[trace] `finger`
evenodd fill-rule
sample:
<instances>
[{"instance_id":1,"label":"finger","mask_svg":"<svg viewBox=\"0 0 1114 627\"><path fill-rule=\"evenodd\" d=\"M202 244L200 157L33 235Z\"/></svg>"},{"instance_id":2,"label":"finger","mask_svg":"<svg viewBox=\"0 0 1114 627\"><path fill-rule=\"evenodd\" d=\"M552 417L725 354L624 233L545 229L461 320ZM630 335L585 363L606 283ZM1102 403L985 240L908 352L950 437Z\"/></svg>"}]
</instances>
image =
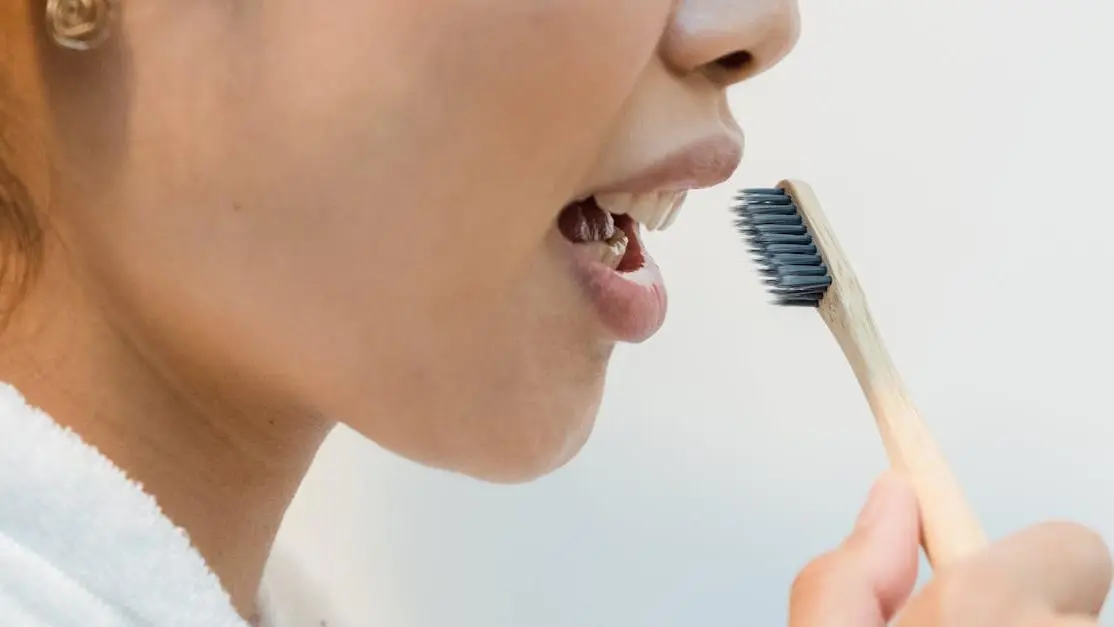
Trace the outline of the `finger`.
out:
<instances>
[{"instance_id":1,"label":"finger","mask_svg":"<svg viewBox=\"0 0 1114 627\"><path fill-rule=\"evenodd\" d=\"M1002 577L1026 598L1042 604L1056 613L1095 616L1100 612L1111 585L1112 569L1110 550L1097 533L1079 525L1068 523L1048 523L1029 528L992 545L986 552L973 558L971 566L976 576Z\"/></svg>"},{"instance_id":2,"label":"finger","mask_svg":"<svg viewBox=\"0 0 1114 627\"><path fill-rule=\"evenodd\" d=\"M790 597L789 627L884 627L896 610L908 597L915 583L918 562L919 516L916 498L910 486L895 475L884 475L875 485L852 534L839 548L815 560L805 567L794 582Z\"/></svg>"},{"instance_id":3,"label":"finger","mask_svg":"<svg viewBox=\"0 0 1114 627\"><path fill-rule=\"evenodd\" d=\"M1024 627L1059 627L1094 619L1101 609L1111 581L1111 559L1106 545L1097 534L1077 525L1062 523L1051 523L1030 528L996 543L986 550L937 573L936 577L904 609L898 627L934 627L940 625L983 627L1013 625Z\"/></svg>"}]
</instances>

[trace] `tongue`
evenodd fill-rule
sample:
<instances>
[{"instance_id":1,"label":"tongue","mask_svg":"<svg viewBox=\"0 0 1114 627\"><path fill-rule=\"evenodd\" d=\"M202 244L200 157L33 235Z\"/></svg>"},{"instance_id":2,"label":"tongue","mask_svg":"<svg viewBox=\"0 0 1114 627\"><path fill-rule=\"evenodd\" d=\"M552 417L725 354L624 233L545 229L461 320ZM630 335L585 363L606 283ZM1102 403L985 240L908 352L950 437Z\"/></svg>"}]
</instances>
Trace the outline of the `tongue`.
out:
<instances>
[{"instance_id":1,"label":"tongue","mask_svg":"<svg viewBox=\"0 0 1114 627\"><path fill-rule=\"evenodd\" d=\"M613 215L599 207L594 198L590 198L567 205L558 216L558 227L565 238L575 243L582 243L607 240L621 229L629 237L625 254L616 270L622 273L632 272L644 267L646 260L646 253L642 245L637 224L627 215Z\"/></svg>"},{"instance_id":2,"label":"tongue","mask_svg":"<svg viewBox=\"0 0 1114 627\"><path fill-rule=\"evenodd\" d=\"M628 237L628 242L625 254L616 271L623 273L633 272L640 269L645 265L646 253L641 240L638 225L626 214L615 216L616 226L624 231Z\"/></svg>"},{"instance_id":3,"label":"tongue","mask_svg":"<svg viewBox=\"0 0 1114 627\"><path fill-rule=\"evenodd\" d=\"M590 198L568 205L560 214L558 220L558 227L566 238L575 243L607 240L615 234L617 228L613 216L599 207L594 198Z\"/></svg>"}]
</instances>

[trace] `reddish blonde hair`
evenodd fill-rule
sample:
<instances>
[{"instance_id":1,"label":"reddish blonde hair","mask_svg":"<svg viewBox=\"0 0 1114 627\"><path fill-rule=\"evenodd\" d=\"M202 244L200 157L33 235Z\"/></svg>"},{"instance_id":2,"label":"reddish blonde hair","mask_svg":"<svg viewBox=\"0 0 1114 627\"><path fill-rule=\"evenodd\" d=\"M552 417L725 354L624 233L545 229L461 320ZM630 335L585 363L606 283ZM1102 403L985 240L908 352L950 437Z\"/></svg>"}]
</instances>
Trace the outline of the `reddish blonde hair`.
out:
<instances>
[{"instance_id":1,"label":"reddish blonde hair","mask_svg":"<svg viewBox=\"0 0 1114 627\"><path fill-rule=\"evenodd\" d=\"M43 231L41 210L48 195L49 160L46 147L44 91L35 26L39 24L32 10L35 0L6 0L0 3L0 308L0 320L6 321L12 310L27 290L42 260Z\"/></svg>"}]
</instances>

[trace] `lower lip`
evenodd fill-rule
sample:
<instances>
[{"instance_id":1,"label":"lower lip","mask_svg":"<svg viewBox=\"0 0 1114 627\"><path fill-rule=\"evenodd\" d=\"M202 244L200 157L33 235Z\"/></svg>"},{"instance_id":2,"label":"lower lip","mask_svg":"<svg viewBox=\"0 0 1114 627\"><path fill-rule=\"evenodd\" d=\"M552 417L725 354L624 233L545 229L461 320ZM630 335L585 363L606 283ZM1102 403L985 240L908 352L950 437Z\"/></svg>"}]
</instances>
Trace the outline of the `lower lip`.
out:
<instances>
[{"instance_id":1,"label":"lower lip","mask_svg":"<svg viewBox=\"0 0 1114 627\"><path fill-rule=\"evenodd\" d=\"M654 335L663 325L667 309L667 293L660 271L648 252L644 251L645 259L643 267L633 272L620 273L599 261L583 255L574 244L568 243L574 272L605 328L619 341L634 343L645 341Z\"/></svg>"}]
</instances>

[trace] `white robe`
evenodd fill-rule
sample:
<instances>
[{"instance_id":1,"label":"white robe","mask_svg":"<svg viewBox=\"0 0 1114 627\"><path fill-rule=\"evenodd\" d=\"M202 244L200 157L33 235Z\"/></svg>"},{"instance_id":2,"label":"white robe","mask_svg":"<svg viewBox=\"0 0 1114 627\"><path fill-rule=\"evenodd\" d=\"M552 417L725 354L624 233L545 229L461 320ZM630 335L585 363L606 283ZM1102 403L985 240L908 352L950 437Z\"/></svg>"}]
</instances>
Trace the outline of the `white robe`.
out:
<instances>
[{"instance_id":1,"label":"white robe","mask_svg":"<svg viewBox=\"0 0 1114 627\"><path fill-rule=\"evenodd\" d=\"M10 627L249 627L234 609L225 590L186 535L163 514L155 500L104 456L39 410L28 405L16 389L0 383L0 625ZM274 616L264 616L261 624L278 627L279 623Z\"/></svg>"}]
</instances>

